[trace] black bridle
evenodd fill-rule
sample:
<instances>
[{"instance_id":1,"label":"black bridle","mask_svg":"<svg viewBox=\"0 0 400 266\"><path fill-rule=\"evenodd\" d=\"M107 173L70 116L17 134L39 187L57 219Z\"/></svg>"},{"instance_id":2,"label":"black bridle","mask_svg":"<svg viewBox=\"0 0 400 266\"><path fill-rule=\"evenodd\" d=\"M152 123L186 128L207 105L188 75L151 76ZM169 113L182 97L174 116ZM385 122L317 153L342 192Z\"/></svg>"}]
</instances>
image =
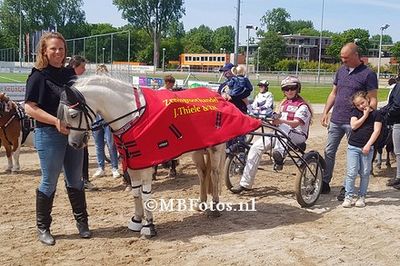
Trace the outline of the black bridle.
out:
<instances>
[{"instance_id":1,"label":"black bridle","mask_svg":"<svg viewBox=\"0 0 400 266\"><path fill-rule=\"evenodd\" d=\"M68 129L78 131L96 131L102 128L122 119L130 115L141 111L145 109L145 105L123 115L122 115L111 121L107 122L102 119L95 121L96 114L90 106L86 104L86 101L84 97L81 92L71 87L65 87L65 92L62 93L61 96L60 104L67 106L70 109L78 110L80 115L79 122L77 127L67 126ZM81 126L84 120L86 123L86 128L82 127ZM71 103L71 100L75 100L75 103Z\"/></svg>"}]
</instances>

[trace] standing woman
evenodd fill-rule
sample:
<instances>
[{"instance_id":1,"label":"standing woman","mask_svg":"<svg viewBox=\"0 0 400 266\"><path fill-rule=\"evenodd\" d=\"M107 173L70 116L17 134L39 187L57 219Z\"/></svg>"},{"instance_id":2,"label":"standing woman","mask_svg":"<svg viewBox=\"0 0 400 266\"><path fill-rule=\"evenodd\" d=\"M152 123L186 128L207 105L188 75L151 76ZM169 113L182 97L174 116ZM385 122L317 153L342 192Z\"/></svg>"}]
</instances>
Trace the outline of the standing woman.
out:
<instances>
[{"instance_id":1,"label":"standing woman","mask_svg":"<svg viewBox=\"0 0 400 266\"><path fill-rule=\"evenodd\" d=\"M58 178L62 168L64 173L66 187L79 233L82 238L90 238L92 234L89 230L85 196L81 177L83 160L83 150L77 150L68 145L68 136L69 130L66 124L57 118L57 111L60 100L60 91L63 90L63 85L67 84L74 79L75 73L73 69L64 67L66 56L66 43L64 38L61 34L54 32L44 33L39 41L35 65L27 81L25 100L25 109L28 115L34 118L37 122L35 134L36 147L39 157L42 174L36 197L36 217L39 241L47 245L55 245L55 240L50 231L50 227L52 219L51 214ZM56 84L60 88L56 89L50 83Z\"/></svg>"}]
</instances>

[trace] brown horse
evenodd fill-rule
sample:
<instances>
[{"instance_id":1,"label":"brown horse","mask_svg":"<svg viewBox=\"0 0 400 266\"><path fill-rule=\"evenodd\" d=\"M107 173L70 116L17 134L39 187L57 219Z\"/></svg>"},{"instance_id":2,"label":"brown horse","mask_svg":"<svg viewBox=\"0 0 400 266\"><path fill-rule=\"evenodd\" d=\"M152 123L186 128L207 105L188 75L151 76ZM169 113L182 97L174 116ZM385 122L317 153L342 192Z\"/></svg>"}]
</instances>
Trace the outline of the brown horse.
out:
<instances>
[{"instance_id":1,"label":"brown horse","mask_svg":"<svg viewBox=\"0 0 400 266\"><path fill-rule=\"evenodd\" d=\"M20 170L19 159L19 152L21 129L21 124L17 113L16 104L10 100L4 93L0 93L0 138L1 144L5 147L6 151L6 155L8 160L8 165L5 171L10 171L15 172ZM15 164L12 164L14 160Z\"/></svg>"}]
</instances>

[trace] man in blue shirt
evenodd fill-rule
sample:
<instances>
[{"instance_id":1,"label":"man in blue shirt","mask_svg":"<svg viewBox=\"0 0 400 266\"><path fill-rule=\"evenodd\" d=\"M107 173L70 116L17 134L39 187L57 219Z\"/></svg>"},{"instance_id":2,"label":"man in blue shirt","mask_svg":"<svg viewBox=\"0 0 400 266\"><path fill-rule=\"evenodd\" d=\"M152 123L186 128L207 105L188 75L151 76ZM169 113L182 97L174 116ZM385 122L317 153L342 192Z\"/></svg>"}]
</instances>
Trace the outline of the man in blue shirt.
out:
<instances>
[{"instance_id":1,"label":"man in blue shirt","mask_svg":"<svg viewBox=\"0 0 400 266\"><path fill-rule=\"evenodd\" d=\"M326 167L324 174L321 194L326 194L330 192L330 188L329 184L332 178L336 154L340 142L344 135L348 137L351 131L350 122L350 117L352 105L350 100L352 95L356 92L362 90L368 92L368 96L370 100L370 106L375 109L377 108L377 97L378 81L375 73L361 61L360 56L359 49L357 45L353 43L347 43L341 50L340 56L343 64L336 73L332 90L328 97L321 119L321 124L328 128L328 138L325 150L325 155ZM343 185L337 200L343 201L345 192ZM329 123L329 112L333 107L331 118Z\"/></svg>"}]
</instances>

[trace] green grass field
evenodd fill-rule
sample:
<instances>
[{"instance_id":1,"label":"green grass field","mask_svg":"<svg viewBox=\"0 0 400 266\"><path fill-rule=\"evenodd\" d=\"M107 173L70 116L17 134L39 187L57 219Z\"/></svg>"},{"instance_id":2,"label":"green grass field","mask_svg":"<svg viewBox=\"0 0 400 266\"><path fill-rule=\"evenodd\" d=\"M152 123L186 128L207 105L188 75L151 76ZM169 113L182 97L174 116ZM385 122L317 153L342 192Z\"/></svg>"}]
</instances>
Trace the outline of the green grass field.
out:
<instances>
[{"instance_id":1,"label":"green grass field","mask_svg":"<svg viewBox=\"0 0 400 266\"><path fill-rule=\"evenodd\" d=\"M333 86L329 85L320 87L317 87L313 84L309 84L305 83L302 89L301 95L311 103L325 103L328 96ZM27 74L13 73L0 73L0 83L25 83L28 75ZM273 94L276 101L280 101L283 97L283 94L278 85L272 83L272 86L270 86L270 90ZM378 101L385 101L387 97L389 90L387 89L378 89ZM206 77L202 77L198 80L204 81L208 81ZM180 77L179 75L175 75L177 79L183 79L184 76ZM150 77L163 77L164 73L163 75L155 75ZM256 91L255 93L259 92L257 86L254 86ZM257 83L256 80L252 80L253 85ZM210 79L215 82L214 78Z\"/></svg>"},{"instance_id":2,"label":"green grass field","mask_svg":"<svg viewBox=\"0 0 400 266\"><path fill-rule=\"evenodd\" d=\"M0 83L25 83L27 79L28 74L14 73L0 73Z\"/></svg>"}]
</instances>

